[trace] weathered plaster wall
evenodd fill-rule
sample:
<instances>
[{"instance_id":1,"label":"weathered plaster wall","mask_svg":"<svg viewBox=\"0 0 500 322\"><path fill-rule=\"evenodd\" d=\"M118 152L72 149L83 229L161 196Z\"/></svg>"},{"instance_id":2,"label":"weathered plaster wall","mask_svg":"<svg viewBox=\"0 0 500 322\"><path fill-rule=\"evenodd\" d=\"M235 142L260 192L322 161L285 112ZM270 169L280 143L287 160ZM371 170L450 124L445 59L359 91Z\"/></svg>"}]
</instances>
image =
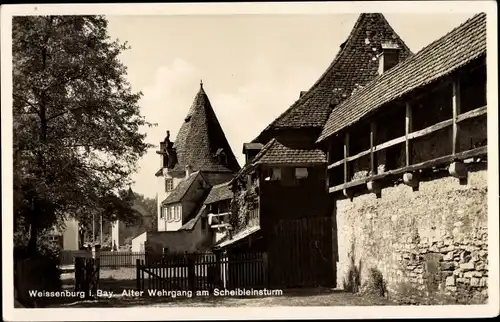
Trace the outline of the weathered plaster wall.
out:
<instances>
[{"instance_id":1,"label":"weathered plaster wall","mask_svg":"<svg viewBox=\"0 0 500 322\"><path fill-rule=\"evenodd\" d=\"M66 250L78 250L79 248L79 241L78 243L79 236L78 221L73 219L69 219L65 221L65 228L63 234L63 249Z\"/></svg>"},{"instance_id":2,"label":"weathered plaster wall","mask_svg":"<svg viewBox=\"0 0 500 322\"><path fill-rule=\"evenodd\" d=\"M361 285L367 281L370 268L375 267L381 272L386 283L389 296L411 301L421 302L450 296L460 302L484 302L487 295L488 266L487 243L487 171L483 168L469 174L468 185L460 185L458 179L451 177L446 177L426 182L421 182L419 191L414 192L410 187L400 185L384 189L381 198L377 199L373 193L355 197L352 201L348 199L338 200L336 204L336 211L338 231L339 261L337 267L338 286L342 286L352 258L361 272Z\"/></svg>"},{"instance_id":3,"label":"weathered plaster wall","mask_svg":"<svg viewBox=\"0 0 500 322\"><path fill-rule=\"evenodd\" d=\"M171 173L166 176L168 177L162 176L157 176L157 189L158 193L157 202L157 218L158 222L157 226L159 231L165 231L166 229L167 218L165 216L162 220L161 215L161 204L170 193L165 191L165 182L166 178L173 178L173 188L175 189L179 183L185 179L185 174L181 173L175 175L175 176Z\"/></svg>"},{"instance_id":4,"label":"weathered plaster wall","mask_svg":"<svg viewBox=\"0 0 500 322\"><path fill-rule=\"evenodd\" d=\"M162 253L163 248L168 248L170 253L178 253L204 251L209 250L212 244L212 236L210 230L201 228L201 219L196 224L193 230L186 230L163 232L148 232L147 235L146 248L155 253Z\"/></svg>"},{"instance_id":5,"label":"weathered plaster wall","mask_svg":"<svg viewBox=\"0 0 500 322\"><path fill-rule=\"evenodd\" d=\"M145 243L147 239L147 232L143 232L143 233L133 239L132 240L132 252L143 252L145 249Z\"/></svg>"}]
</instances>

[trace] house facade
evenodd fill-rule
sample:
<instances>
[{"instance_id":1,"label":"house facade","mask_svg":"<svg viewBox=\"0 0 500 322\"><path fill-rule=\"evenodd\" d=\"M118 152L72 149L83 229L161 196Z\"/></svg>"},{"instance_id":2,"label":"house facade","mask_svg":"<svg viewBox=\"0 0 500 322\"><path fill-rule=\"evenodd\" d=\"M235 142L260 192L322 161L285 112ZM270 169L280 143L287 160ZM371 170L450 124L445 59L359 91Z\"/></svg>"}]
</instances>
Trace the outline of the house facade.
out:
<instances>
[{"instance_id":1,"label":"house facade","mask_svg":"<svg viewBox=\"0 0 500 322\"><path fill-rule=\"evenodd\" d=\"M78 221L75 219L69 218L64 221L64 227L59 229L55 229L48 237L51 242L57 244L61 250L66 251L70 251L79 250L80 243L79 242L79 228Z\"/></svg>"},{"instance_id":2,"label":"house facade","mask_svg":"<svg viewBox=\"0 0 500 322\"><path fill-rule=\"evenodd\" d=\"M231 215L231 230L227 233L230 237L218 244L218 248L233 251L250 249L264 251L268 254L270 284L277 287L318 286L335 286L335 279L337 257L336 250L335 217L332 216L334 203L326 188L326 154L317 146L316 142L332 110L360 88L378 76L381 64L387 70L409 56L411 52L381 14L361 14L347 39L341 46L340 51L318 81L307 92L301 92L298 100L267 127L250 143L244 145L247 163L231 182L234 193ZM297 268L290 272L289 267Z\"/></svg>"},{"instance_id":3,"label":"house facade","mask_svg":"<svg viewBox=\"0 0 500 322\"><path fill-rule=\"evenodd\" d=\"M333 212L337 226L339 262L337 274L338 283L351 288L350 272L358 271L361 277L358 287L364 288L370 281L370 275L377 272L387 286L387 292L395 296L421 295L424 299L450 296L460 302L485 303L487 296L488 265L487 194L487 125L486 80L486 15L480 13L375 79L336 107L332 112L318 140L319 144L327 154L327 188L335 203Z\"/></svg>"}]
</instances>

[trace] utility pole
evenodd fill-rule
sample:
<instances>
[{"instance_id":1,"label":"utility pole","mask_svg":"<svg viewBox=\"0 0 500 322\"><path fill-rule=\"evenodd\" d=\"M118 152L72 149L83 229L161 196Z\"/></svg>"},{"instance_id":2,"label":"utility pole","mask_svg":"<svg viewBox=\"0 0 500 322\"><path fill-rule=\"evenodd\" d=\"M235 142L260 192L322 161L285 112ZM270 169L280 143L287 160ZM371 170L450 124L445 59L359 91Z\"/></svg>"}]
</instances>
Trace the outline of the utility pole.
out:
<instances>
[{"instance_id":1,"label":"utility pole","mask_svg":"<svg viewBox=\"0 0 500 322\"><path fill-rule=\"evenodd\" d=\"M92 214L92 244L95 244L95 216L96 215Z\"/></svg>"}]
</instances>

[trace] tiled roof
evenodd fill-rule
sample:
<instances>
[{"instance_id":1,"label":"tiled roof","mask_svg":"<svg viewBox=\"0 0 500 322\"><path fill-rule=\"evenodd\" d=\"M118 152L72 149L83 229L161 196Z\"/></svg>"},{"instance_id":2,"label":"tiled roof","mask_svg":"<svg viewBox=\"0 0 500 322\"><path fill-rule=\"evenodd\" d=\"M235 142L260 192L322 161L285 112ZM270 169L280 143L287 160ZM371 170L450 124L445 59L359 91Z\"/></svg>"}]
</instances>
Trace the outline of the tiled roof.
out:
<instances>
[{"instance_id":1,"label":"tiled roof","mask_svg":"<svg viewBox=\"0 0 500 322\"><path fill-rule=\"evenodd\" d=\"M441 38L433 42L411 57L395 66L390 70L375 79L346 100L333 110L317 142L319 142L356 122L371 112L385 104L394 100L414 90L437 80L442 77L447 75L470 62L486 54L486 14L482 13L473 17Z\"/></svg>"},{"instance_id":2,"label":"tiled roof","mask_svg":"<svg viewBox=\"0 0 500 322\"><path fill-rule=\"evenodd\" d=\"M207 206L203 205L202 206L198 212L197 212L196 216L191 219L182 226L179 230L192 230L195 226L198 221L203 215Z\"/></svg>"},{"instance_id":3,"label":"tiled roof","mask_svg":"<svg viewBox=\"0 0 500 322\"><path fill-rule=\"evenodd\" d=\"M218 201L230 199L233 197L233 193L229 184L229 182L225 182L227 183L220 184L212 187L209 194L204 202L204 204L210 204Z\"/></svg>"},{"instance_id":4,"label":"tiled roof","mask_svg":"<svg viewBox=\"0 0 500 322\"><path fill-rule=\"evenodd\" d=\"M191 174L190 173L189 177L182 181L175 187L173 191L171 191L167 198L162 201L162 205L170 204L180 202L183 198L191 186L195 181L199 174L199 172L196 172Z\"/></svg>"},{"instance_id":5,"label":"tiled roof","mask_svg":"<svg viewBox=\"0 0 500 322\"><path fill-rule=\"evenodd\" d=\"M266 132L282 128L292 128L323 127L334 105L347 98L358 85L363 86L378 75L378 61L376 57L380 52L382 42L389 42L397 44L400 49L400 61L407 58L411 53L409 49L391 27L382 14L378 13L365 13L360 15L350 34L333 61L316 83L289 108L270 124L254 141L268 141L262 138Z\"/></svg>"},{"instance_id":6,"label":"tiled roof","mask_svg":"<svg viewBox=\"0 0 500 322\"><path fill-rule=\"evenodd\" d=\"M319 149L297 149L286 147L274 138L267 143L257 155L252 162L252 164L317 164L326 163L326 158L324 152Z\"/></svg>"},{"instance_id":7,"label":"tiled roof","mask_svg":"<svg viewBox=\"0 0 500 322\"><path fill-rule=\"evenodd\" d=\"M195 171L206 171L237 172L240 167L227 140L206 93L201 85L199 90L187 115L180 129L173 146L176 152L177 160L174 170L178 170L183 171L188 164ZM224 151L227 157L227 164L222 164L218 160L216 156L217 151Z\"/></svg>"},{"instance_id":8,"label":"tiled roof","mask_svg":"<svg viewBox=\"0 0 500 322\"><path fill-rule=\"evenodd\" d=\"M227 238L222 239L218 241L216 245L214 245L214 248L222 248L230 245L236 242L240 241L249 236L259 231L262 228L259 226L251 226L253 227L248 227L234 235L231 239Z\"/></svg>"}]
</instances>

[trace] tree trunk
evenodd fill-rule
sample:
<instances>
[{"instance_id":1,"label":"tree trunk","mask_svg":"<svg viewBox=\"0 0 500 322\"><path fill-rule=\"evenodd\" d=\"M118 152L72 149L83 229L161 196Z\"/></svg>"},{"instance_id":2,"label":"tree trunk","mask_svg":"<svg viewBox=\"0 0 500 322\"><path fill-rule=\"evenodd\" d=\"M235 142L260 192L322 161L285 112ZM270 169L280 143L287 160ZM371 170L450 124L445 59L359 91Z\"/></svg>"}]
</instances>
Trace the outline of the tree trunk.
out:
<instances>
[{"instance_id":1,"label":"tree trunk","mask_svg":"<svg viewBox=\"0 0 500 322\"><path fill-rule=\"evenodd\" d=\"M34 223L33 222L30 226L30 236L29 241L27 247L27 251L29 255L35 255L37 252L37 243L38 233L38 229Z\"/></svg>"},{"instance_id":2,"label":"tree trunk","mask_svg":"<svg viewBox=\"0 0 500 322\"><path fill-rule=\"evenodd\" d=\"M30 221L29 223L30 235L27 247L27 253L31 256L36 254L37 252L37 245L38 231L37 214L38 216L36 202L33 198L32 201L32 205L31 209L32 213L30 217L29 215Z\"/></svg>"}]
</instances>

